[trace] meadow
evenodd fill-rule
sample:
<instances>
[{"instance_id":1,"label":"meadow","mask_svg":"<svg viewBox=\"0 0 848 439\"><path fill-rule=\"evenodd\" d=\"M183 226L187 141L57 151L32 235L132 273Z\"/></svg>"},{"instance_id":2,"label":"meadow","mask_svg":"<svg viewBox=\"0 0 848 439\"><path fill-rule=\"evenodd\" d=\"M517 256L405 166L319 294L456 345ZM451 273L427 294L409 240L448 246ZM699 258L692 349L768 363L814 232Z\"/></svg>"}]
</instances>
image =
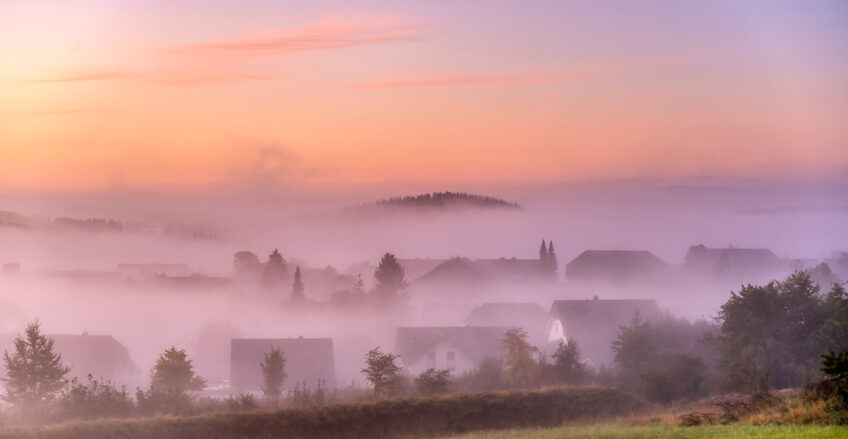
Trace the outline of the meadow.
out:
<instances>
[{"instance_id":1,"label":"meadow","mask_svg":"<svg viewBox=\"0 0 848 439\"><path fill-rule=\"evenodd\" d=\"M616 439L645 439L649 438L702 439L720 438L759 439L805 438L814 439L831 439L848 437L848 426L820 425L718 425L689 427L667 426L640 426L621 424L599 424L600 425L566 427L549 429L528 429L522 430L488 431L446 437L452 439Z\"/></svg>"},{"instance_id":2,"label":"meadow","mask_svg":"<svg viewBox=\"0 0 848 439\"><path fill-rule=\"evenodd\" d=\"M102 438L151 439L318 438L322 439L410 437L430 437L475 431L548 427L555 427L574 422L594 422L602 416L629 416L645 407L640 400L614 389L595 387L579 388L558 388L542 390L460 394L426 398L402 398L352 404L340 404L317 407L238 413L219 413L200 416L136 418L63 423L48 426L12 428L0 432L0 439L98 439Z\"/></svg>"}]
</instances>

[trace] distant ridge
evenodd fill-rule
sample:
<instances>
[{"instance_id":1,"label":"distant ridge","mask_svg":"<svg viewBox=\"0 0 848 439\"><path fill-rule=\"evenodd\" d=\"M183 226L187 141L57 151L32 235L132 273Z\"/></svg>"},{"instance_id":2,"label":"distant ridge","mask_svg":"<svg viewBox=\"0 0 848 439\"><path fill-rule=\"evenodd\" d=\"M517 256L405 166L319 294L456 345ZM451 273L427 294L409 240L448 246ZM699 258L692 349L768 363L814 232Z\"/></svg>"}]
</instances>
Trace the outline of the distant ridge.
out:
<instances>
[{"instance_id":1,"label":"distant ridge","mask_svg":"<svg viewBox=\"0 0 848 439\"><path fill-rule=\"evenodd\" d=\"M359 204L341 210L350 213L361 213L370 211L415 209L419 210L434 211L445 210L455 208L506 209L522 209L518 203L494 197L462 192L435 192L423 194L393 197L372 202Z\"/></svg>"}]
</instances>

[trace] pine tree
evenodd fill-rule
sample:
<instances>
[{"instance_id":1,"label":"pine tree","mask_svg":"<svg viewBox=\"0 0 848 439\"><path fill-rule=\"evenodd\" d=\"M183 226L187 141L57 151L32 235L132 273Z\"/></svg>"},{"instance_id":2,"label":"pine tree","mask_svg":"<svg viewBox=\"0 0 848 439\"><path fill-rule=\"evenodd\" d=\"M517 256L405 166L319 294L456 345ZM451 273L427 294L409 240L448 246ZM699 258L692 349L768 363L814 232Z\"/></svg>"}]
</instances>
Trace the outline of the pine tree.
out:
<instances>
[{"instance_id":1,"label":"pine tree","mask_svg":"<svg viewBox=\"0 0 848 439\"><path fill-rule=\"evenodd\" d=\"M552 239L549 243L547 254L547 265L548 271L552 276L556 276L558 269L558 262L556 254L554 248Z\"/></svg>"},{"instance_id":2,"label":"pine tree","mask_svg":"<svg viewBox=\"0 0 848 439\"><path fill-rule=\"evenodd\" d=\"M40 408L54 397L67 383L65 376L71 368L63 364L61 355L54 351L54 340L41 334L39 322L28 324L24 336L17 336L14 341L14 353L4 352L3 360L6 371L6 377L1 380L5 385L6 394L1 398L7 402L27 410Z\"/></svg>"},{"instance_id":3,"label":"pine tree","mask_svg":"<svg viewBox=\"0 0 848 439\"><path fill-rule=\"evenodd\" d=\"M405 278L405 272L403 268L399 263L394 255L390 253L386 253L382 258L375 272L374 276L378 283L375 288L374 292L377 297L385 302L391 302L397 299L402 290L406 288L408 284Z\"/></svg>"},{"instance_id":4,"label":"pine tree","mask_svg":"<svg viewBox=\"0 0 848 439\"><path fill-rule=\"evenodd\" d=\"M298 265L295 272L292 288L291 301L294 302L300 302L305 301L306 298L304 292L305 288L301 276L301 271Z\"/></svg>"},{"instance_id":5,"label":"pine tree","mask_svg":"<svg viewBox=\"0 0 848 439\"><path fill-rule=\"evenodd\" d=\"M276 407L279 398L282 394L282 388L287 378L287 374L285 370L286 359L282 350L278 347L273 347L270 352L264 353L264 361L260 363L263 377L263 383L261 387L265 396L270 399Z\"/></svg>"},{"instance_id":6,"label":"pine tree","mask_svg":"<svg viewBox=\"0 0 848 439\"><path fill-rule=\"evenodd\" d=\"M548 261L548 252L545 240L542 240L542 242L539 251L539 259L542 264L542 266L546 266L546 265Z\"/></svg>"},{"instance_id":7,"label":"pine tree","mask_svg":"<svg viewBox=\"0 0 848 439\"><path fill-rule=\"evenodd\" d=\"M206 381L195 374L192 363L183 349L178 350L173 346L164 351L157 360L153 369L153 373L151 387L155 391L173 392L181 394L185 394L191 391L198 391L203 389L206 385Z\"/></svg>"},{"instance_id":8,"label":"pine tree","mask_svg":"<svg viewBox=\"0 0 848 439\"><path fill-rule=\"evenodd\" d=\"M286 261L277 249L275 249L269 256L268 260L265 265L263 273L263 282L269 285L277 285L287 277L287 268Z\"/></svg>"}]
</instances>

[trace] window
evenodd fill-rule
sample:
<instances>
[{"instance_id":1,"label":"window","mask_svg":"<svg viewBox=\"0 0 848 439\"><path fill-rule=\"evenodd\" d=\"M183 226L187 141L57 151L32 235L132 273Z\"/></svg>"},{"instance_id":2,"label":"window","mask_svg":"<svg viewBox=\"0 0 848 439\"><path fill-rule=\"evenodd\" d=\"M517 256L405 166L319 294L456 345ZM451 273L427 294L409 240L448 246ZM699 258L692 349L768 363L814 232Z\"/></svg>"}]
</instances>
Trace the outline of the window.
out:
<instances>
[{"instance_id":1,"label":"window","mask_svg":"<svg viewBox=\"0 0 848 439\"><path fill-rule=\"evenodd\" d=\"M427 368L430 369L435 369L436 367L436 353L434 352L428 352L427 355Z\"/></svg>"},{"instance_id":2,"label":"window","mask_svg":"<svg viewBox=\"0 0 848 439\"><path fill-rule=\"evenodd\" d=\"M456 369L455 360L455 353L456 352L451 351L447 352L447 369L452 371Z\"/></svg>"}]
</instances>

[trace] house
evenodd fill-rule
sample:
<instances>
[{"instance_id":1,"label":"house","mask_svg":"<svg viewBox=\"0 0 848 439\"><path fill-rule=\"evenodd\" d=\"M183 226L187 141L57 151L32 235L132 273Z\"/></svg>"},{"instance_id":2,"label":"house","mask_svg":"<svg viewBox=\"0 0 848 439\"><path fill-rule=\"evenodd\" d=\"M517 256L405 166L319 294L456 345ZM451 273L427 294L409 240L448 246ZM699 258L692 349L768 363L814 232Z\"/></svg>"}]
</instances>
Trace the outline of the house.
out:
<instances>
[{"instance_id":1,"label":"house","mask_svg":"<svg viewBox=\"0 0 848 439\"><path fill-rule=\"evenodd\" d=\"M761 276L772 274L776 270L783 270L788 269L782 260L769 249L755 248L709 248L702 245L692 245L689 249L685 257L684 269L691 273L697 273L717 277L736 279L756 280Z\"/></svg>"},{"instance_id":2,"label":"house","mask_svg":"<svg viewBox=\"0 0 848 439\"><path fill-rule=\"evenodd\" d=\"M621 326L629 325L637 311L645 319L650 320L658 317L660 312L654 300L607 300L593 299L591 300L557 300L553 302L547 320L546 330L548 342L554 344L571 339L576 340L583 358L589 360L596 366L611 365L613 358L611 344L617 337Z\"/></svg>"},{"instance_id":3,"label":"house","mask_svg":"<svg viewBox=\"0 0 848 439\"><path fill-rule=\"evenodd\" d=\"M472 310L466 320L466 326L485 327L518 327L527 331L531 344L539 346L545 343L545 325L547 313L538 303L522 302L502 302L500 303L485 303Z\"/></svg>"},{"instance_id":4,"label":"house","mask_svg":"<svg viewBox=\"0 0 848 439\"><path fill-rule=\"evenodd\" d=\"M121 385L135 384L139 376L139 369L131 358L127 349L111 335L92 335L84 332L82 335L66 334L47 335L55 341L54 350L61 355L63 363L71 367L68 378L77 378L84 382L89 374L94 378ZM0 338L0 349L11 353L14 349L14 340L16 336L3 334ZM0 375L5 375L2 364L0 366Z\"/></svg>"},{"instance_id":5,"label":"house","mask_svg":"<svg viewBox=\"0 0 848 439\"><path fill-rule=\"evenodd\" d=\"M397 258L398 262L404 270L407 279L414 280L428 273L438 266L446 261L445 259L423 258ZM364 272L373 272L373 269Z\"/></svg>"},{"instance_id":6,"label":"house","mask_svg":"<svg viewBox=\"0 0 848 439\"><path fill-rule=\"evenodd\" d=\"M144 285L153 285L166 288L185 289L189 290L191 289L205 291L227 289L233 284L232 279L228 277L214 276L210 276L196 273L186 276L175 276L159 275L148 278L144 281Z\"/></svg>"},{"instance_id":7,"label":"house","mask_svg":"<svg viewBox=\"0 0 848 439\"><path fill-rule=\"evenodd\" d=\"M454 375L461 374L477 369L485 359L501 359L505 352L501 341L509 327L398 327L394 352L399 355L405 371L415 376L431 368L448 370Z\"/></svg>"},{"instance_id":8,"label":"house","mask_svg":"<svg viewBox=\"0 0 848 439\"><path fill-rule=\"evenodd\" d=\"M463 288L472 288L485 286L492 280L492 276L487 272L478 268L476 264L466 258L457 257L448 260L438 265L426 274L415 280L415 287L429 287L444 288L448 287Z\"/></svg>"},{"instance_id":9,"label":"house","mask_svg":"<svg viewBox=\"0 0 848 439\"><path fill-rule=\"evenodd\" d=\"M241 391L260 391L263 379L260 363L264 361L264 354L277 346L281 349L286 360L285 369L287 376L285 387L293 388L297 382L305 382L309 387L314 387L319 379L324 381L332 387L335 383L335 369L333 343L332 338L299 338L256 339L238 338L231 340L230 360L231 364L231 386L235 389Z\"/></svg>"},{"instance_id":10,"label":"house","mask_svg":"<svg viewBox=\"0 0 848 439\"><path fill-rule=\"evenodd\" d=\"M502 258L493 259L478 259L474 260L474 265L480 270L498 278L499 279L515 281L537 280L543 278L545 273L545 267L540 259L532 259Z\"/></svg>"},{"instance_id":11,"label":"house","mask_svg":"<svg viewBox=\"0 0 848 439\"><path fill-rule=\"evenodd\" d=\"M649 251L641 250L586 250L566 265L565 277L569 280L578 281L608 281L619 282L654 278L665 273L667 269L667 265Z\"/></svg>"},{"instance_id":12,"label":"house","mask_svg":"<svg viewBox=\"0 0 848 439\"><path fill-rule=\"evenodd\" d=\"M116 271L124 278L132 277L137 280L144 279L156 276L181 277L186 277L190 276L194 273L188 265L184 264L146 263L125 263L123 264L118 264Z\"/></svg>"}]
</instances>

